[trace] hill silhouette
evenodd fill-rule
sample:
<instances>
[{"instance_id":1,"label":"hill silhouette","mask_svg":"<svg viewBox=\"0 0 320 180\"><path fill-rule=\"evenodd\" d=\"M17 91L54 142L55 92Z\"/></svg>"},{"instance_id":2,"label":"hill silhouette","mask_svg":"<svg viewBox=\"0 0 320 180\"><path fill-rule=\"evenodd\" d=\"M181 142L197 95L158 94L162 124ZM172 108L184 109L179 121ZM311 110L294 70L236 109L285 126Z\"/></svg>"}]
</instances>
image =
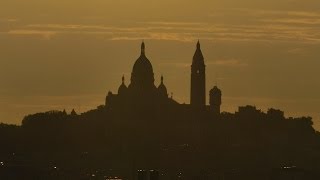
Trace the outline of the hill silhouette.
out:
<instances>
[{"instance_id":1,"label":"hill silhouette","mask_svg":"<svg viewBox=\"0 0 320 180\"><path fill-rule=\"evenodd\" d=\"M67 172L71 169L79 173L89 167L93 169L97 168L118 169L120 175L131 178L133 169L156 169L172 175L180 170L187 177L205 174L201 171L207 171L207 179L214 177L214 173L226 173L231 176L255 179L262 176L268 176L275 171L283 173L281 168L288 167L298 167L304 176L318 177L320 141L319 133L312 128L312 121L310 117L292 118L286 118L274 114L272 109L266 113L258 111L252 106L247 106L235 114L223 113L218 117L212 118L211 114L197 113L175 112L173 117L171 110L165 110L148 114L129 114L121 112L112 112L102 107L79 115L69 114L62 111L52 111L30 115L24 118L22 126L1 125L0 131L1 135L1 158L8 166L39 167L51 168L57 166ZM230 173L236 169L237 173Z\"/></svg>"}]
</instances>

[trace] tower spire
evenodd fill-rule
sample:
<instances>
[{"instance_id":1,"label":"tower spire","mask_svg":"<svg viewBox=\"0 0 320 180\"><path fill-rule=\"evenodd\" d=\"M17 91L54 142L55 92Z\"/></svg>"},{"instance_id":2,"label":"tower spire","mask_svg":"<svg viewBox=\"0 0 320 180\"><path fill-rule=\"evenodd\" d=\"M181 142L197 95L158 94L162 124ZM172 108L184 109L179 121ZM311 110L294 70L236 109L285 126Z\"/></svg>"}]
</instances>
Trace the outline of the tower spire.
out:
<instances>
[{"instance_id":1,"label":"tower spire","mask_svg":"<svg viewBox=\"0 0 320 180\"><path fill-rule=\"evenodd\" d=\"M125 80L125 76L123 74L122 78L122 82L124 85Z\"/></svg>"},{"instance_id":2,"label":"tower spire","mask_svg":"<svg viewBox=\"0 0 320 180\"><path fill-rule=\"evenodd\" d=\"M163 81L164 79L163 75L161 75L161 82L163 85Z\"/></svg>"},{"instance_id":3,"label":"tower spire","mask_svg":"<svg viewBox=\"0 0 320 180\"><path fill-rule=\"evenodd\" d=\"M199 39L196 46L196 50L194 54L192 63L191 68L191 96L190 101L191 99L191 105L198 107L204 108L206 104L206 97L205 92L206 94L206 89L205 66L203 54L202 54L200 46L200 42Z\"/></svg>"},{"instance_id":4,"label":"tower spire","mask_svg":"<svg viewBox=\"0 0 320 180\"><path fill-rule=\"evenodd\" d=\"M141 55L145 55L145 44L143 39L141 46Z\"/></svg>"}]
</instances>

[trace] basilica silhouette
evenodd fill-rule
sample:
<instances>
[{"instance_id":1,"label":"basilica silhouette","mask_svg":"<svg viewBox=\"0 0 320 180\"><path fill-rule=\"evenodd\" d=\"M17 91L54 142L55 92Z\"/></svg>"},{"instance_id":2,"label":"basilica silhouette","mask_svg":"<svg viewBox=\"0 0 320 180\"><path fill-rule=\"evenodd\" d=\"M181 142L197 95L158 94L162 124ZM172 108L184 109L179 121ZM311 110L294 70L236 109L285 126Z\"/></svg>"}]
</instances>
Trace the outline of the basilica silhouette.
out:
<instances>
[{"instance_id":1,"label":"basilica silhouette","mask_svg":"<svg viewBox=\"0 0 320 180\"><path fill-rule=\"evenodd\" d=\"M167 89L164 83L164 78L162 75L160 84L157 88L154 83L154 74L152 65L150 61L146 56L145 43L142 41L141 48L141 53L139 58L135 62L132 71L130 84L126 87L124 75L122 78L122 83L118 89L118 94L114 94L109 91L106 100L105 107L111 109L122 109L135 107L136 108L151 109L168 107L177 108L180 106L194 110L205 111L209 111L216 115L220 115L221 97L221 91L216 85L211 89L209 94L210 98L209 102L210 106L206 106L206 78L204 57L202 53L199 40L198 41L191 65L191 82L190 105L180 104L171 97L169 97Z\"/></svg>"}]
</instances>

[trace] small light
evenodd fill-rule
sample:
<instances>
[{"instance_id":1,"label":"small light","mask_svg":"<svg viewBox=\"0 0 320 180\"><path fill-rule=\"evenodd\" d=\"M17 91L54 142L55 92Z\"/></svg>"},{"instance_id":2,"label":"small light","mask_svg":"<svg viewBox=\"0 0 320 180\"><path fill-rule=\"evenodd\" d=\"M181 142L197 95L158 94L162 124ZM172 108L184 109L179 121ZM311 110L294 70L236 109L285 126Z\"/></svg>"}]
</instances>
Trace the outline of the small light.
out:
<instances>
[{"instance_id":1,"label":"small light","mask_svg":"<svg viewBox=\"0 0 320 180\"><path fill-rule=\"evenodd\" d=\"M95 177L97 175L93 174L92 173L92 177Z\"/></svg>"}]
</instances>

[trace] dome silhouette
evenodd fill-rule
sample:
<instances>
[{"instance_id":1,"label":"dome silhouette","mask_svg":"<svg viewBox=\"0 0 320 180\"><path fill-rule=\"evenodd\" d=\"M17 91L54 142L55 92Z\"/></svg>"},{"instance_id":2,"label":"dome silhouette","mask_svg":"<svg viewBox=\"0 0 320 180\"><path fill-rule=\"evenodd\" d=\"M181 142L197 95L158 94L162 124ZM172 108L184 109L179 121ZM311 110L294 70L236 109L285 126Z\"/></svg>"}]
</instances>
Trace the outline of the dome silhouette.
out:
<instances>
[{"instance_id":1,"label":"dome silhouette","mask_svg":"<svg viewBox=\"0 0 320 180\"><path fill-rule=\"evenodd\" d=\"M221 94L221 90L216 86L214 86L210 91L210 93L217 94Z\"/></svg>"},{"instance_id":2,"label":"dome silhouette","mask_svg":"<svg viewBox=\"0 0 320 180\"><path fill-rule=\"evenodd\" d=\"M127 87L124 82L125 79L123 75L122 79L122 83L118 89L118 94L125 94L128 88Z\"/></svg>"},{"instance_id":3,"label":"dome silhouette","mask_svg":"<svg viewBox=\"0 0 320 180\"><path fill-rule=\"evenodd\" d=\"M161 82L159 86L158 85L158 90L160 94L160 95L168 97L166 96L168 96L167 89L163 82L163 76L161 76Z\"/></svg>"},{"instance_id":4,"label":"dome silhouette","mask_svg":"<svg viewBox=\"0 0 320 180\"><path fill-rule=\"evenodd\" d=\"M141 46L141 54L139 58L135 61L132 72L131 79L131 85L135 86L146 87L150 86L148 87L154 86L154 77L153 68L151 63L145 54L145 46L144 41Z\"/></svg>"},{"instance_id":5,"label":"dome silhouette","mask_svg":"<svg viewBox=\"0 0 320 180\"><path fill-rule=\"evenodd\" d=\"M133 67L132 74L138 74L136 75L144 74L146 76L153 76L153 68L151 63L145 55L141 55L136 61Z\"/></svg>"}]
</instances>

